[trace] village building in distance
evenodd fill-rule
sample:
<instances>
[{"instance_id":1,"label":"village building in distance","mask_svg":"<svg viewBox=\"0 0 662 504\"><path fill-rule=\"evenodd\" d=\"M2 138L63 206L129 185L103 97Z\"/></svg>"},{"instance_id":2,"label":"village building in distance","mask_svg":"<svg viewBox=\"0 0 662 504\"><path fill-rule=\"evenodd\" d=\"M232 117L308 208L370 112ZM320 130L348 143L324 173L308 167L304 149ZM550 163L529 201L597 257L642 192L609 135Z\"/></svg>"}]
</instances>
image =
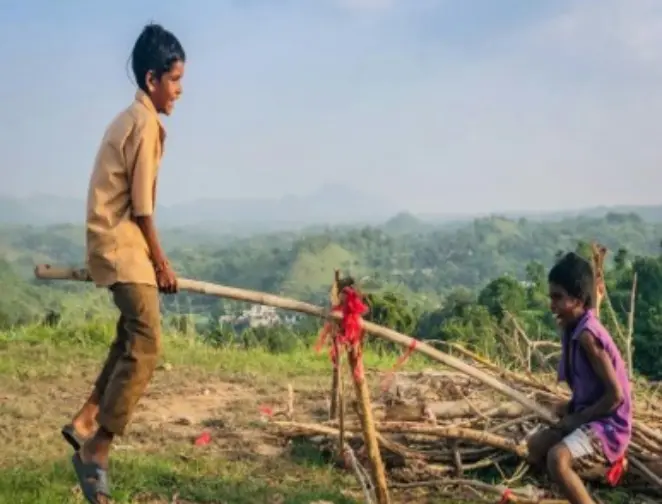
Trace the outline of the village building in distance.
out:
<instances>
[{"instance_id":1,"label":"village building in distance","mask_svg":"<svg viewBox=\"0 0 662 504\"><path fill-rule=\"evenodd\" d=\"M230 325L236 330L240 330L248 328L265 327L272 327L281 325L290 326L296 325L301 319L301 315L287 313L273 307L260 305L255 304L237 315L226 315L219 317L219 325Z\"/></svg>"}]
</instances>

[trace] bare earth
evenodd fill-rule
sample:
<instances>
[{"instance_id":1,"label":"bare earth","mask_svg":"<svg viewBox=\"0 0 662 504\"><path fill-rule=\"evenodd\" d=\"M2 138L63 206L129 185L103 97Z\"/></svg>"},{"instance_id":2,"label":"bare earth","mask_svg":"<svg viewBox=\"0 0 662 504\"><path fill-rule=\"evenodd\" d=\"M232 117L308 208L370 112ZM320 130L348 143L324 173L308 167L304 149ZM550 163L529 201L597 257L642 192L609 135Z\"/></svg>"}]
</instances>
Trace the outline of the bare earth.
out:
<instances>
[{"instance_id":1,"label":"bare earth","mask_svg":"<svg viewBox=\"0 0 662 504\"><path fill-rule=\"evenodd\" d=\"M116 442L115 450L159 451L177 445L191 445L196 437L207 430L211 435L210 449L221 452L226 456L277 456L282 454L284 447L283 440L271 437L258 426L264 416L260 409L266 407L276 410L283 406L287 398L287 384L276 384L257 387L243 380L229 381L164 370L158 370L145 396L140 401L128 434ZM33 456L42 462L48 455L59 457L68 447L59 435L59 430L86 398L94 378L94 369L83 370L79 379L64 377L54 380L34 380L22 381L9 379L0 385L0 411L2 418L0 425L0 445L4 447L0 465L11 465L18 460ZM327 400L323 391L308 383L305 389L295 391L295 406L297 419L322 418L326 411Z\"/></svg>"}]
</instances>

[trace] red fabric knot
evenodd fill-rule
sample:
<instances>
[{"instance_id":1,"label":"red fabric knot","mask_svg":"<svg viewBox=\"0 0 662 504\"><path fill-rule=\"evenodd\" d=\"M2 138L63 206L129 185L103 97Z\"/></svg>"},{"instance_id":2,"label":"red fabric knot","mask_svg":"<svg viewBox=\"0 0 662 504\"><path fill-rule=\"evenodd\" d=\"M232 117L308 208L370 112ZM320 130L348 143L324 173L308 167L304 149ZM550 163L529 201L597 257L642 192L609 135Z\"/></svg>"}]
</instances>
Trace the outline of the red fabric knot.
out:
<instances>
[{"instance_id":1,"label":"red fabric knot","mask_svg":"<svg viewBox=\"0 0 662 504\"><path fill-rule=\"evenodd\" d=\"M356 291L350 287L345 287L341 293L343 300L341 304L342 316L340 325L341 329L339 336L339 344L354 346L361 342L363 332L362 327L362 316L367 313L368 309L367 305L363 303L362 299Z\"/></svg>"},{"instance_id":2,"label":"red fabric knot","mask_svg":"<svg viewBox=\"0 0 662 504\"><path fill-rule=\"evenodd\" d=\"M617 485L620 481L625 471L627 464L627 462L624 456L620 456L610 467L606 473L606 480L609 485L613 487Z\"/></svg>"},{"instance_id":3,"label":"red fabric knot","mask_svg":"<svg viewBox=\"0 0 662 504\"><path fill-rule=\"evenodd\" d=\"M512 491L513 490L507 489L503 492L501 499L498 504L507 504L511 502L514 495Z\"/></svg>"},{"instance_id":4,"label":"red fabric knot","mask_svg":"<svg viewBox=\"0 0 662 504\"><path fill-rule=\"evenodd\" d=\"M316 352L320 352L330 336L334 337L333 342L329 351L331 360L334 366L338 366L338 354L342 346L360 352L360 344L363 336L362 317L367 313L368 308L357 291L350 287L345 287L340 294L341 301L339 305L332 307L332 313L342 316L339 322L327 321L320 332L316 347ZM360 358L355 371L355 379L357 380L363 377L363 370Z\"/></svg>"}]
</instances>

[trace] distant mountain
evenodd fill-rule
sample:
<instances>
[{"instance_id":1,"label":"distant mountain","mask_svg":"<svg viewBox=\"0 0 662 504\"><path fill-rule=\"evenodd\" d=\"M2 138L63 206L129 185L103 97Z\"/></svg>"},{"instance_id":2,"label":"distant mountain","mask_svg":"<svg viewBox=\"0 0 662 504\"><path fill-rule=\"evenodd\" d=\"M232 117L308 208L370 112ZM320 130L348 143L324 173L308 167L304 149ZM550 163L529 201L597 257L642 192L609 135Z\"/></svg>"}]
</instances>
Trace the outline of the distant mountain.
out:
<instances>
[{"instance_id":1,"label":"distant mountain","mask_svg":"<svg viewBox=\"0 0 662 504\"><path fill-rule=\"evenodd\" d=\"M310 194L270 199L204 199L168 206L158 206L157 217L160 227L181 229L188 233L250 234L275 231L299 231L306 228L320 228L345 225L382 225L386 231L396 234L421 231L431 226L452 229L489 214L412 214L394 203L347 186L338 184L324 186ZM29 225L40 226L58 224L83 224L85 213L85 200L51 195L36 195L24 198L16 198L0 195L0 225ZM647 222L662 222L662 205L650 206L604 206L575 210L547 212L494 212L493 214L516 220L522 218L535 221L558 221L579 216L583 217L600 218L610 213L635 213Z\"/></svg>"},{"instance_id":2,"label":"distant mountain","mask_svg":"<svg viewBox=\"0 0 662 504\"><path fill-rule=\"evenodd\" d=\"M646 222L662 222L662 205L639 206L635 205L616 205L614 206L602 206L590 207L582 209L551 211L524 211L496 212L477 214L426 214L417 216L423 221L438 224L461 226L477 218L497 216L512 220L525 219L533 221L558 221L580 217L589 218L602 218L609 214L636 214Z\"/></svg>"},{"instance_id":3,"label":"distant mountain","mask_svg":"<svg viewBox=\"0 0 662 504\"><path fill-rule=\"evenodd\" d=\"M62 197L53 195L35 195L23 198L16 198L0 195L0 224L9 225L33 225L37 226L59 224L78 224L85 221L85 202L75 198Z\"/></svg>"},{"instance_id":4,"label":"distant mountain","mask_svg":"<svg viewBox=\"0 0 662 504\"><path fill-rule=\"evenodd\" d=\"M169 226L180 226L200 224L211 224L215 226L249 228L257 230L299 228L316 224L377 223L384 221L400 209L393 203L358 190L341 185L327 185L310 194L302 196L287 196L277 199L212 199L198 200L159 209L159 222Z\"/></svg>"},{"instance_id":5,"label":"distant mountain","mask_svg":"<svg viewBox=\"0 0 662 504\"><path fill-rule=\"evenodd\" d=\"M392 234L405 234L415 232L423 231L429 228L431 224L420 219L414 215L408 212L401 212L396 215L384 223L381 227L385 232Z\"/></svg>"},{"instance_id":6,"label":"distant mountain","mask_svg":"<svg viewBox=\"0 0 662 504\"><path fill-rule=\"evenodd\" d=\"M156 214L160 225L167 227L203 226L208 229L218 232L250 231L254 232L278 229L297 229L315 224L376 223L382 222L400 210L397 206L388 201L342 185L327 185L308 195L298 196L291 195L276 199L204 199L168 206L159 206ZM49 195L37 195L25 198L0 196L0 225L24 225L79 224L84 221L86 203L81 199L60 197Z\"/></svg>"}]
</instances>

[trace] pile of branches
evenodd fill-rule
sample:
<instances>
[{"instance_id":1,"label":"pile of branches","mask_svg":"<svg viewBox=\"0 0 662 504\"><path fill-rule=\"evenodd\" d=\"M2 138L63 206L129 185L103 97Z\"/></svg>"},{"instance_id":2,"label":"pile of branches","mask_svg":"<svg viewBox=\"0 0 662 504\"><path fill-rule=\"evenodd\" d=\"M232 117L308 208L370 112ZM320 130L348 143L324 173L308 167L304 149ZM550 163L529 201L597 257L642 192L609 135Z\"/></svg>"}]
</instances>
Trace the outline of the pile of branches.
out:
<instances>
[{"instance_id":1,"label":"pile of branches","mask_svg":"<svg viewBox=\"0 0 662 504\"><path fill-rule=\"evenodd\" d=\"M527 502L532 503L563 502L543 471L528 466L526 438L547 425L518 402L506 399L481 381L453 371L426 371L418 373L398 373L385 390L382 378L367 377L373 386L375 427L390 487L407 489L420 488L472 502ZM650 483L662 475L662 402L658 398L658 386L638 381L634 386L636 391L634 431L629 453L630 467L615 490L599 482L588 484L598 503L601 493L612 496L606 502L660 502L662 487ZM357 461L347 461L348 450L352 452L359 463L368 464L361 434L360 408L348 397L346 412L342 417L316 422L272 421L270 425L280 434L291 439L304 438L318 445L320 450L351 466ZM555 373L534 373L503 368L455 344L454 350L472 364L499 379L538 403L550 407L569 398L568 388L556 384ZM624 495L614 500L619 491Z\"/></svg>"}]
</instances>

